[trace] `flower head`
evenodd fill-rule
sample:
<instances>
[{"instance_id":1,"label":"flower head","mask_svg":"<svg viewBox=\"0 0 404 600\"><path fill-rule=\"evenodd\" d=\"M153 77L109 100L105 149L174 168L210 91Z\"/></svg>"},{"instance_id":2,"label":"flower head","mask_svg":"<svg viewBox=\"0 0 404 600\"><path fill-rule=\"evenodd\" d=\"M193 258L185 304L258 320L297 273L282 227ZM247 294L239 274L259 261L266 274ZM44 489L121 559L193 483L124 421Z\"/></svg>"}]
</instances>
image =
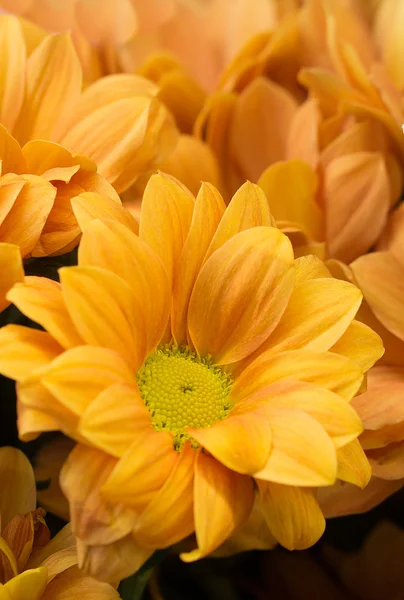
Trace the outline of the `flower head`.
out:
<instances>
[{"instance_id":1,"label":"flower head","mask_svg":"<svg viewBox=\"0 0 404 600\"><path fill-rule=\"evenodd\" d=\"M169 176L157 175L150 178L142 203L139 237L117 220L91 220L81 197L73 201L75 214L85 231L79 248L79 266L60 269L61 284L29 276L7 295L24 313L42 325L47 332L7 325L0 333L0 371L18 380L19 430L23 439L30 439L42 431L60 429L78 442L61 471L61 485L69 501L73 528L77 537L80 564L99 577L122 578L135 570L154 549L169 546L196 531L197 547L182 557L191 561L211 553L248 519L257 492L260 508L273 535L288 548L304 548L315 542L324 530L324 520L316 499L315 487L332 485L338 477L364 487L369 477L369 466L356 439L362 430L361 422L347 402L358 392L365 371L383 353L379 338L369 328L353 320L362 298L357 287L334 279L315 256L295 260L289 239L275 227L264 193L257 187L247 183L237 192L227 209L216 189L204 184L196 198ZM350 358L351 348L360 345L361 364Z\"/></svg>"}]
</instances>

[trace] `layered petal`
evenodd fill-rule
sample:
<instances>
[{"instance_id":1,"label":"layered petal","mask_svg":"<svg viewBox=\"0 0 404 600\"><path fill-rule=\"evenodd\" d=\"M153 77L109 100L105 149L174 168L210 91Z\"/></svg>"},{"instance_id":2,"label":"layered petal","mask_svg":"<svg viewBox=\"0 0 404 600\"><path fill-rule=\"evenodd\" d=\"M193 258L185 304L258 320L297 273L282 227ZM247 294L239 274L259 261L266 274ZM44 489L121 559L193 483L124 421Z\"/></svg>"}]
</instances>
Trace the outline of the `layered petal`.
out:
<instances>
[{"instance_id":1,"label":"layered petal","mask_svg":"<svg viewBox=\"0 0 404 600\"><path fill-rule=\"evenodd\" d=\"M11 131L18 117L24 98L25 70L26 64L26 50L24 42L24 38L19 20L11 16L2 16L0 24L1 71L0 98L0 121Z\"/></svg>"},{"instance_id":2,"label":"layered petal","mask_svg":"<svg viewBox=\"0 0 404 600\"><path fill-rule=\"evenodd\" d=\"M82 231L94 219L111 219L120 223L136 234L138 233L138 224L134 218L128 210L110 198L94 192L85 192L71 199L72 210Z\"/></svg>"},{"instance_id":3,"label":"layered petal","mask_svg":"<svg viewBox=\"0 0 404 600\"><path fill-rule=\"evenodd\" d=\"M16 514L24 514L35 509L36 505L36 490L34 473L30 463L26 456L20 450L10 447L4 447L0 449L0 482L2 493L0 496L0 508L1 528L3 530Z\"/></svg>"},{"instance_id":4,"label":"layered petal","mask_svg":"<svg viewBox=\"0 0 404 600\"><path fill-rule=\"evenodd\" d=\"M73 598L80 598L80 600L119 600L120 596L112 585L98 581L91 577L84 575L77 567L73 567L58 575L47 585L44 593L41 597L41 600L52 600L57 598L59 600L69 600Z\"/></svg>"},{"instance_id":5,"label":"layered petal","mask_svg":"<svg viewBox=\"0 0 404 600\"><path fill-rule=\"evenodd\" d=\"M17 245L5 243L0 243L0 268L2 275L0 283L0 311L1 311L8 306L9 302L6 298L6 295L15 283L22 282L24 278L24 272L20 248Z\"/></svg>"},{"instance_id":6,"label":"layered petal","mask_svg":"<svg viewBox=\"0 0 404 600\"><path fill-rule=\"evenodd\" d=\"M353 320L345 332L333 346L330 350L334 353L347 357L356 362L364 372L368 371L383 355L384 351L382 338L366 324L359 321Z\"/></svg>"},{"instance_id":7,"label":"layered petal","mask_svg":"<svg viewBox=\"0 0 404 600\"><path fill-rule=\"evenodd\" d=\"M364 489L369 482L372 474L372 469L359 441L357 440L353 440L342 448L339 449L337 454L338 464L338 479L342 480Z\"/></svg>"}]
</instances>

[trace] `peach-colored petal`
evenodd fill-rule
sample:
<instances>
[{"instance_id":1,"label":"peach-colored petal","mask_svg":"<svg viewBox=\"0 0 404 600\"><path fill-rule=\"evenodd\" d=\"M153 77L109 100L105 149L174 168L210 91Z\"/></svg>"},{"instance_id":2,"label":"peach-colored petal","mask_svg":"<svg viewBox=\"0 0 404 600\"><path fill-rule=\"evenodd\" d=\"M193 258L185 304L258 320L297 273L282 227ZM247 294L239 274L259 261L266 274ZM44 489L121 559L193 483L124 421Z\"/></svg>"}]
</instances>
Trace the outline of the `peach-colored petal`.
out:
<instances>
[{"instance_id":1,"label":"peach-colored petal","mask_svg":"<svg viewBox=\"0 0 404 600\"><path fill-rule=\"evenodd\" d=\"M309 488L293 487L269 482L257 481L260 494L260 501L267 525L274 536L283 546L290 550L303 549L310 547L320 538L325 529L325 520L316 498L315 491Z\"/></svg>"},{"instance_id":2,"label":"peach-colored petal","mask_svg":"<svg viewBox=\"0 0 404 600\"><path fill-rule=\"evenodd\" d=\"M400 204L391 214L389 218L385 229L377 245L377 250L387 250L393 253L396 259L403 262L404 258L404 205Z\"/></svg>"},{"instance_id":3,"label":"peach-colored petal","mask_svg":"<svg viewBox=\"0 0 404 600\"><path fill-rule=\"evenodd\" d=\"M35 479L32 467L27 458L20 450L8 446L0 448L0 482L2 493L0 496L0 510L1 528L3 530L16 514L24 514L35 509L36 505L36 494Z\"/></svg>"},{"instance_id":4,"label":"peach-colored petal","mask_svg":"<svg viewBox=\"0 0 404 600\"><path fill-rule=\"evenodd\" d=\"M318 129L321 118L321 114L319 110L318 103L314 98L308 98L296 111L290 127L287 142L286 158L290 159L295 158L301 159L310 165L312 169L316 169L319 159L319 136Z\"/></svg>"},{"instance_id":5,"label":"peach-colored petal","mask_svg":"<svg viewBox=\"0 0 404 600\"><path fill-rule=\"evenodd\" d=\"M371 466L372 472L374 476L385 480L396 480L404 478L404 443L401 441L396 443L390 444L385 447L367 451L367 456Z\"/></svg>"},{"instance_id":6,"label":"peach-colored petal","mask_svg":"<svg viewBox=\"0 0 404 600\"><path fill-rule=\"evenodd\" d=\"M116 274L129 285L138 305L142 310L146 324L147 346L147 352L153 350L163 336L169 317L171 294L168 278L161 260L150 247L126 227L120 223L110 220L103 222L99 220L93 220L85 229L80 245L78 257L80 266L99 267L106 269Z\"/></svg>"},{"instance_id":7,"label":"peach-colored petal","mask_svg":"<svg viewBox=\"0 0 404 600\"><path fill-rule=\"evenodd\" d=\"M47 333L18 325L10 324L0 329L0 367L2 374L18 381L23 379L37 369L48 364L63 351L62 347Z\"/></svg>"},{"instance_id":8,"label":"peach-colored petal","mask_svg":"<svg viewBox=\"0 0 404 600\"><path fill-rule=\"evenodd\" d=\"M222 465L212 457L200 452L195 465L194 497L195 530L198 547L192 551L181 555L182 560L189 562L200 559L213 551L233 533L235 529L247 519L253 505L254 495L252 479L233 472Z\"/></svg>"},{"instance_id":9,"label":"peach-colored petal","mask_svg":"<svg viewBox=\"0 0 404 600\"><path fill-rule=\"evenodd\" d=\"M225 204L219 192L209 183L203 183L196 199L189 232L183 247L178 268L178 276L175 280L173 294L173 306L171 320L171 325L173 336L179 345L187 341L187 318L189 301L194 284L208 248L225 210Z\"/></svg>"},{"instance_id":10,"label":"peach-colored petal","mask_svg":"<svg viewBox=\"0 0 404 600\"><path fill-rule=\"evenodd\" d=\"M127 535L132 529L136 515L130 510L121 506L107 503L100 494L100 489L107 479L116 463L116 459L101 451L82 445L78 444L70 454L61 471L60 478L61 487L69 502L72 529L76 536L89 544L96 544L113 542Z\"/></svg>"},{"instance_id":11,"label":"peach-colored petal","mask_svg":"<svg viewBox=\"0 0 404 600\"><path fill-rule=\"evenodd\" d=\"M23 102L24 95L26 56L26 51L20 23L18 19L12 16L2 16L0 24L0 54L1 58L0 109L0 121L10 130L12 130L17 119Z\"/></svg>"},{"instance_id":12,"label":"peach-colored petal","mask_svg":"<svg viewBox=\"0 0 404 600\"><path fill-rule=\"evenodd\" d=\"M41 380L46 389L54 395L62 405L80 417L95 398L108 387L116 383L124 383L130 386L135 384L135 375L121 356L111 349L87 345L68 350L55 359L42 375Z\"/></svg>"},{"instance_id":13,"label":"peach-colored petal","mask_svg":"<svg viewBox=\"0 0 404 600\"><path fill-rule=\"evenodd\" d=\"M124 225L130 230L137 234L139 229L138 224L129 211L112 199L97 193L91 192L85 192L71 199L72 209L81 229L84 230L87 224L94 219L112 219Z\"/></svg>"},{"instance_id":14,"label":"peach-colored petal","mask_svg":"<svg viewBox=\"0 0 404 600\"><path fill-rule=\"evenodd\" d=\"M292 290L294 278L292 249L289 240L277 228L263 227L257 227L240 232L230 239L209 258L199 274L190 300L188 320L188 325L191 338L196 348L201 355L212 354L217 364L227 364L244 358L250 354L267 338L277 325L286 307Z\"/></svg>"},{"instance_id":15,"label":"peach-colored petal","mask_svg":"<svg viewBox=\"0 0 404 600\"><path fill-rule=\"evenodd\" d=\"M329 486L335 482L337 471L337 460L335 446L322 426L312 417L299 410L282 409L271 414L271 425L273 436L273 444L271 453L264 469L254 474L257 479L288 485L309 487L320 486Z\"/></svg>"},{"instance_id":16,"label":"peach-colored petal","mask_svg":"<svg viewBox=\"0 0 404 600\"><path fill-rule=\"evenodd\" d=\"M72 320L80 335L87 344L111 348L124 357L135 370L142 364L146 351L146 332L142 307L138 302L129 285L117 275L103 268L78 266L80 267L63 267L59 271L62 287L62 294Z\"/></svg>"},{"instance_id":17,"label":"peach-colored petal","mask_svg":"<svg viewBox=\"0 0 404 600\"><path fill-rule=\"evenodd\" d=\"M163 485L140 515L134 527L134 539L144 547L159 548L167 547L181 540L194 531L193 498L194 467L196 452L189 444L185 444L170 474Z\"/></svg>"},{"instance_id":18,"label":"peach-colored petal","mask_svg":"<svg viewBox=\"0 0 404 600\"><path fill-rule=\"evenodd\" d=\"M368 460L358 440L353 440L342 448L338 449L337 457L338 463L338 467L337 478L355 485L361 488L365 488L369 482L372 474L372 470Z\"/></svg>"},{"instance_id":19,"label":"peach-colored petal","mask_svg":"<svg viewBox=\"0 0 404 600\"><path fill-rule=\"evenodd\" d=\"M24 280L24 269L20 249L17 245L5 243L0 243L0 270L2 274L0 282L0 311L7 307L10 302L6 299L6 295L13 286L15 284Z\"/></svg>"},{"instance_id":20,"label":"peach-colored petal","mask_svg":"<svg viewBox=\"0 0 404 600\"><path fill-rule=\"evenodd\" d=\"M365 298L374 314L388 330L404 342L404 266L390 252L376 252L359 258L351 264L351 268L360 288L363 292Z\"/></svg>"},{"instance_id":21,"label":"peach-colored petal","mask_svg":"<svg viewBox=\"0 0 404 600\"><path fill-rule=\"evenodd\" d=\"M383 356L384 351L382 338L378 334L365 324L354 319L344 333L332 347L331 352L347 357L356 362L364 372L368 371L374 364L378 360Z\"/></svg>"},{"instance_id":22,"label":"peach-colored petal","mask_svg":"<svg viewBox=\"0 0 404 600\"><path fill-rule=\"evenodd\" d=\"M170 433L163 431L157 431L151 426L150 417L147 421L142 414L141 419L133 429L133 443L118 462L102 489L102 494L106 499L116 503L122 503L139 511L144 509L164 484L178 461L178 455L173 446L173 438Z\"/></svg>"},{"instance_id":23,"label":"peach-colored petal","mask_svg":"<svg viewBox=\"0 0 404 600\"><path fill-rule=\"evenodd\" d=\"M76 330L67 310L63 299L60 284L54 281L45 278L32 276L26 277L23 284L15 285L12 290L8 293L8 300L13 303L29 318L43 326L62 347L67 348L82 344L83 342Z\"/></svg>"}]
</instances>

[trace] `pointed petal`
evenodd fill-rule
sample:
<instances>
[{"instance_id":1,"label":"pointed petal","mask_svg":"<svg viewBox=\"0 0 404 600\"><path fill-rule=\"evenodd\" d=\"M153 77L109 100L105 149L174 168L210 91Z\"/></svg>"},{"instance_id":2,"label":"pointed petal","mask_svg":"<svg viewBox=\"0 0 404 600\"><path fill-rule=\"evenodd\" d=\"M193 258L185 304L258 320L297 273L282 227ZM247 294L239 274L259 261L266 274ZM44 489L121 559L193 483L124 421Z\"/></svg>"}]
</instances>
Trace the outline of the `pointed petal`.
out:
<instances>
[{"instance_id":1,"label":"pointed petal","mask_svg":"<svg viewBox=\"0 0 404 600\"><path fill-rule=\"evenodd\" d=\"M141 365L144 359L146 351L146 331L142 306L137 305L136 299L129 285L122 279L113 273L99 267L83 267L63 267L59 271L62 288L62 294L72 320L81 337L87 344L109 348L116 351L135 369Z\"/></svg>"},{"instance_id":2,"label":"pointed petal","mask_svg":"<svg viewBox=\"0 0 404 600\"><path fill-rule=\"evenodd\" d=\"M271 532L281 545L290 550L300 550L308 548L318 541L325 529L325 520L317 501L314 489L287 486L269 482L257 481L260 493L261 505L268 526Z\"/></svg>"},{"instance_id":3,"label":"pointed petal","mask_svg":"<svg viewBox=\"0 0 404 600\"><path fill-rule=\"evenodd\" d=\"M229 240L208 259L198 276L190 301L188 323L191 338L198 352L203 355L211 354L219 365L237 361L249 355L267 338L277 325L286 307L292 290L294 278L293 261L293 252L289 241L277 228L257 227L239 233Z\"/></svg>"},{"instance_id":4,"label":"pointed petal","mask_svg":"<svg viewBox=\"0 0 404 600\"><path fill-rule=\"evenodd\" d=\"M81 91L82 77L80 64L69 34L65 33L46 37L32 53L27 62L26 95L15 130L17 138L24 143L30 139L52 139L57 133L61 123L77 101Z\"/></svg>"},{"instance_id":5,"label":"pointed petal","mask_svg":"<svg viewBox=\"0 0 404 600\"><path fill-rule=\"evenodd\" d=\"M184 244L179 264L178 275L174 284L173 297L173 306L171 320L171 326L174 338L179 345L187 342L187 318L189 302L193 287L201 266L204 260L207 250L219 224L225 210L225 204L219 192L209 183L203 183L196 199L189 232Z\"/></svg>"},{"instance_id":6,"label":"pointed petal","mask_svg":"<svg viewBox=\"0 0 404 600\"><path fill-rule=\"evenodd\" d=\"M135 385L131 386L118 383L108 387L94 399L81 416L78 429L79 433L94 446L116 457L121 457L132 444L139 432L146 428L151 428L151 417L143 402Z\"/></svg>"},{"instance_id":7,"label":"pointed petal","mask_svg":"<svg viewBox=\"0 0 404 600\"><path fill-rule=\"evenodd\" d=\"M18 381L26 377L35 370L43 366L47 365L63 351L62 347L47 333L42 331L18 325L11 324L0 328L0 369L2 374Z\"/></svg>"},{"instance_id":8,"label":"pointed petal","mask_svg":"<svg viewBox=\"0 0 404 600\"><path fill-rule=\"evenodd\" d=\"M43 326L62 347L68 348L83 344L83 342L76 330L67 310L63 298L60 283L41 277L26 277L23 284L15 285L12 290L8 293L8 300L13 303L29 318Z\"/></svg>"},{"instance_id":9,"label":"pointed petal","mask_svg":"<svg viewBox=\"0 0 404 600\"><path fill-rule=\"evenodd\" d=\"M81 241L79 251L79 262L80 266L100 267L116 274L130 286L132 292L136 297L136 302L143 310L146 325L147 345L147 352L152 351L162 338L168 322L171 297L167 275L160 259L151 248L136 235L123 225L110 220L103 222L99 220L94 220L87 226Z\"/></svg>"},{"instance_id":10,"label":"pointed petal","mask_svg":"<svg viewBox=\"0 0 404 600\"><path fill-rule=\"evenodd\" d=\"M13 173L20 174L26 171L25 160L19 144L16 140L3 125L0 125L0 154L2 163L1 168L1 173ZM0 37L1 35L1 23L0 25ZM29 168L27 172L31 172ZM5 21L1 21L2 24ZM15 104L15 97L14 102Z\"/></svg>"},{"instance_id":11,"label":"pointed petal","mask_svg":"<svg viewBox=\"0 0 404 600\"><path fill-rule=\"evenodd\" d=\"M82 231L84 230L88 223L95 219L111 219L125 225L130 230L137 235L139 229L138 224L129 211L112 199L94 192L85 192L71 199L72 209Z\"/></svg>"},{"instance_id":12,"label":"pointed petal","mask_svg":"<svg viewBox=\"0 0 404 600\"><path fill-rule=\"evenodd\" d=\"M166 431L156 431L151 425L150 418L145 420L142 416L133 431L133 443L118 462L102 489L103 496L108 500L115 503L122 503L139 511L144 509L164 484L178 461L178 455L173 446L173 436Z\"/></svg>"},{"instance_id":13,"label":"pointed petal","mask_svg":"<svg viewBox=\"0 0 404 600\"><path fill-rule=\"evenodd\" d=\"M166 481L141 514L136 522L133 534L136 541L144 547L159 548L167 547L185 538L194 531L193 498L194 464L197 452L186 443L178 457L176 463Z\"/></svg>"},{"instance_id":14,"label":"pointed petal","mask_svg":"<svg viewBox=\"0 0 404 600\"><path fill-rule=\"evenodd\" d=\"M353 320L345 332L338 341L334 344L330 350L334 353L345 356L356 362L364 372L368 371L383 355L384 351L382 338L367 325L359 321Z\"/></svg>"},{"instance_id":15,"label":"pointed petal","mask_svg":"<svg viewBox=\"0 0 404 600\"><path fill-rule=\"evenodd\" d=\"M322 260L316 256L312 255L306 255L295 259L295 271L296 275L295 282L296 286L308 280L313 279L332 277L329 270Z\"/></svg>"},{"instance_id":16,"label":"pointed petal","mask_svg":"<svg viewBox=\"0 0 404 600\"><path fill-rule=\"evenodd\" d=\"M174 179L167 175L157 174L150 178L144 193L142 204L139 237L152 248L161 259L166 268L170 281L175 279L182 250L190 228L194 206L194 200L190 192Z\"/></svg>"},{"instance_id":17,"label":"pointed petal","mask_svg":"<svg viewBox=\"0 0 404 600\"><path fill-rule=\"evenodd\" d=\"M136 386L134 373L120 355L111 349L88 346L80 346L67 351L56 358L42 376L41 380L46 389L68 409L80 417L95 398L110 386L116 383L124 383L130 386Z\"/></svg>"},{"instance_id":18,"label":"pointed petal","mask_svg":"<svg viewBox=\"0 0 404 600\"><path fill-rule=\"evenodd\" d=\"M133 512L129 509L107 503L100 493L100 489L108 478L116 463L116 459L96 449L78 444L70 454L63 466L60 475L60 485L69 502L72 529L76 536L89 544L105 544L113 542L127 535L133 527L135 516Z\"/></svg>"},{"instance_id":19,"label":"pointed petal","mask_svg":"<svg viewBox=\"0 0 404 600\"><path fill-rule=\"evenodd\" d=\"M13 286L15 284L24 280L24 271L20 248L16 245L5 243L0 243L0 271L2 274L0 282L0 312L11 303L6 299L6 295Z\"/></svg>"},{"instance_id":20,"label":"pointed petal","mask_svg":"<svg viewBox=\"0 0 404 600\"><path fill-rule=\"evenodd\" d=\"M288 305L278 326L262 348L262 352L267 349L273 352L278 352L290 349L301 349L305 348L320 351L329 350L345 332L357 311L363 298L359 289L347 282L327 278L325 279L313 279L305 282L295 288Z\"/></svg>"},{"instance_id":21,"label":"pointed petal","mask_svg":"<svg viewBox=\"0 0 404 600\"><path fill-rule=\"evenodd\" d=\"M237 401L251 396L258 391L271 383L289 378L299 381L311 383L329 389L349 401L357 392L361 384L363 377L362 369L353 361L343 356L329 352L320 352L303 349L283 352L274 355L270 352L261 355L247 367L237 378L232 387L231 394Z\"/></svg>"},{"instance_id":22,"label":"pointed petal","mask_svg":"<svg viewBox=\"0 0 404 600\"><path fill-rule=\"evenodd\" d=\"M254 495L252 479L233 472L222 465L212 457L200 452L195 465L194 497L195 532L198 546L196 550L181 554L181 558L186 562L191 562L206 556L212 552L230 536L238 526L242 524L248 517L253 505Z\"/></svg>"},{"instance_id":23,"label":"pointed petal","mask_svg":"<svg viewBox=\"0 0 404 600\"><path fill-rule=\"evenodd\" d=\"M331 485L335 482L337 471L337 460L335 447L331 439L320 424L312 417L298 410L283 409L271 414L271 426L273 434L273 445L271 453L264 469L254 474L256 478L287 485L310 487Z\"/></svg>"},{"instance_id":24,"label":"pointed petal","mask_svg":"<svg viewBox=\"0 0 404 600\"><path fill-rule=\"evenodd\" d=\"M337 456L338 465L337 478L357 486L362 489L366 487L370 480L372 474L372 470L368 460L358 440L353 440L342 448L338 449Z\"/></svg>"},{"instance_id":25,"label":"pointed petal","mask_svg":"<svg viewBox=\"0 0 404 600\"><path fill-rule=\"evenodd\" d=\"M0 54L1 58L0 99L0 120L11 132L18 117L23 102L24 94L26 59L26 49L20 23L18 19L13 16L7 16L3 15L1 20L0 27Z\"/></svg>"}]
</instances>

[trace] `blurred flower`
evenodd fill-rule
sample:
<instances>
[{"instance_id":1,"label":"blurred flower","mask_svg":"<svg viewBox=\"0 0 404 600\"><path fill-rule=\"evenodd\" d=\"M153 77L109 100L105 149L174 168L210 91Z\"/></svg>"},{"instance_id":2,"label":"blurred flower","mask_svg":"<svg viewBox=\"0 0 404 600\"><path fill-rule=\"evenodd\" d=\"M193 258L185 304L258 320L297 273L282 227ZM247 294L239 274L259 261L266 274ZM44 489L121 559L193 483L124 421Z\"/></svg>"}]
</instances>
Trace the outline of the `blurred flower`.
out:
<instances>
[{"instance_id":1,"label":"blurred flower","mask_svg":"<svg viewBox=\"0 0 404 600\"><path fill-rule=\"evenodd\" d=\"M135 571L155 549L167 547L196 532L197 547L181 556L188 562L210 554L247 521L253 507L255 480L262 522L279 542L289 548L306 548L320 538L326 524L316 499L316 488L331 485L339 478L364 488L371 473L357 438L363 426L348 403L361 387L364 372L383 354L380 338L368 327L353 320L362 298L356 286L332 278L321 261L314 256L294 259L290 240L275 227L264 192L249 182L239 189L226 209L220 194L209 183L202 186L196 199L170 176L154 175L148 183L142 203L139 236L130 230L131 216L117 210L114 202L104 198L105 214L115 214L115 219L94 220L86 194L73 200L74 213L84 231L79 250L79 266L60 269L61 284L42 278L28 277L7 295L25 315L42 325L46 332L10 325L0 331L0 372L17 380L19 433L25 441L43 431L60 429L78 443L62 468L61 486L69 501L72 526L77 538L80 566L100 578L118 580Z\"/></svg>"},{"instance_id":2,"label":"blurred flower","mask_svg":"<svg viewBox=\"0 0 404 600\"><path fill-rule=\"evenodd\" d=\"M45 512L41 509L36 509L36 497L34 473L28 460L21 451L10 447L2 447L0 451L0 503L1 525L0 550L0 597L5 600L61 600L67 596L72 599L95 598L102 600L112 600L119 599L119 595L111 585L99 582L85 575L78 570L74 537L70 531L70 526L66 526L50 541L49 531L44 520Z\"/></svg>"}]
</instances>

